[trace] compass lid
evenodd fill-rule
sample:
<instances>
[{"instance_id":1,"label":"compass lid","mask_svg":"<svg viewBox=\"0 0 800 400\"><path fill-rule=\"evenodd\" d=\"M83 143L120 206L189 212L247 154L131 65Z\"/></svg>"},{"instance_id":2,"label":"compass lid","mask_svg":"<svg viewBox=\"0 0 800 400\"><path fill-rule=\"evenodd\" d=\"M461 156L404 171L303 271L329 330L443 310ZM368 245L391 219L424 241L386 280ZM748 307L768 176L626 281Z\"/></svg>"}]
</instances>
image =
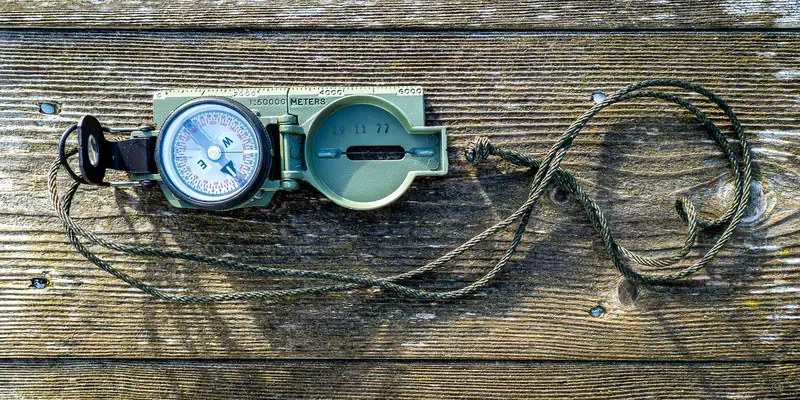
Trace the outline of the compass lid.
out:
<instances>
[{"instance_id":1,"label":"compass lid","mask_svg":"<svg viewBox=\"0 0 800 400\"><path fill-rule=\"evenodd\" d=\"M421 96L406 100L417 104L413 107L403 106L376 95L362 94L342 97L329 104L305 123L307 138L305 149L305 158L308 170L304 178L334 202L347 208L363 210L379 208L393 202L405 192L416 176L438 176L447 174L446 131L444 127L430 127L412 124L409 117L403 110L424 110Z\"/></svg>"}]
</instances>

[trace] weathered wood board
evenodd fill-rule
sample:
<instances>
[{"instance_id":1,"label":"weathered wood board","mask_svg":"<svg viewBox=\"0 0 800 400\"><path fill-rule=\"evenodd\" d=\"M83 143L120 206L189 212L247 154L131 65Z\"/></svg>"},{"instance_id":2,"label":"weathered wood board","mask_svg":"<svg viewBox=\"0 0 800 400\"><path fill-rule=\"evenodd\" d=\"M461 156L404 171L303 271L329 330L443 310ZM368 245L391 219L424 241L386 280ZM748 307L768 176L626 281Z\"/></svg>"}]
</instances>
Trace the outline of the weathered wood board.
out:
<instances>
[{"instance_id":1,"label":"weathered wood board","mask_svg":"<svg viewBox=\"0 0 800 400\"><path fill-rule=\"evenodd\" d=\"M13 358L68 357L296 358L694 360L796 360L798 356L798 278L798 143L800 139L800 48L797 34L672 34L322 34L260 33L246 34L7 32L0 34L0 189L0 269L0 355ZM113 126L138 124L151 118L150 95L154 90L179 87L420 84L426 88L430 123L449 127L451 176L441 179L422 179L397 203L378 212L353 212L337 207L309 188L279 195L271 207L214 213L170 209L158 190L87 189L80 193L76 213L86 227L118 240L231 256L259 263L381 276L413 268L451 248L510 212L526 195L530 174L493 161L477 168L466 165L460 154L469 140L480 135L542 155L561 131L591 103L591 94L653 76L669 76L699 82L725 97L739 114L753 143L759 180L749 220L714 265L683 286L663 292L643 291L635 301L618 293L619 276L611 266L594 231L576 204L549 196L538 209L519 257L491 288L471 298L435 304L402 300L368 290L308 298L202 305L169 304L153 300L93 267L69 247L47 199L45 176L62 129L86 112ZM563 166L580 177L602 205L621 240L631 248L657 254L678 248L684 228L672 210L675 196L689 195L706 215L719 215L730 193L728 166L702 130L674 107L647 101L608 109L579 140ZM293 287L304 283L261 279L199 266L126 257L100 250L127 271L160 287L203 293L249 288ZM457 287L480 275L504 250L506 237L493 241L423 284L435 288ZM37 112L37 101L58 101L62 111L55 117ZM28 287L41 273L49 273L53 286L43 289ZM597 319L588 310L600 304L607 312Z\"/></svg>"},{"instance_id":2,"label":"weathered wood board","mask_svg":"<svg viewBox=\"0 0 800 400\"><path fill-rule=\"evenodd\" d=\"M797 365L744 363L715 364L695 363L563 363L541 362L528 363L506 362L418 362L412 363L348 361L299 362L205 361L116 361L70 360L66 361L21 361L0 363L0 395L4 398L34 398L38 400L72 398L157 399L283 399L288 398L329 399L375 398L382 399L511 399L534 398L561 399L696 399L700 398L795 399L799 389Z\"/></svg>"},{"instance_id":3,"label":"weathered wood board","mask_svg":"<svg viewBox=\"0 0 800 400\"><path fill-rule=\"evenodd\" d=\"M657 30L676 29L794 29L800 27L800 10L795 0L719 0L703 1L681 0L618 1L546 0L488 0L344 1L314 0L289 1L239 0L186 0L170 1L132 0L113 2L62 0L6 0L0 6L0 27L64 29L89 28L134 29L165 29L346 30L405 29L462 30L479 29L502 30L582 30L637 29Z\"/></svg>"}]
</instances>

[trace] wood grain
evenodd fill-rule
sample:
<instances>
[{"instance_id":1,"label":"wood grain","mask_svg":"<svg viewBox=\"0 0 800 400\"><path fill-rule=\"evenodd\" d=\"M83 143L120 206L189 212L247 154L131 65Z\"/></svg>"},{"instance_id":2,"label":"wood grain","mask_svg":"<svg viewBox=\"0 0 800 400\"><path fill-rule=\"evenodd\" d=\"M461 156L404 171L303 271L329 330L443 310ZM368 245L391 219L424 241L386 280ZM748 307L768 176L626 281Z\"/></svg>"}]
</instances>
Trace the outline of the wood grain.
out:
<instances>
[{"instance_id":1,"label":"wood grain","mask_svg":"<svg viewBox=\"0 0 800 400\"><path fill-rule=\"evenodd\" d=\"M350 33L14 32L0 32L0 306L0 356L16 358L71 357L181 358L329 358L589 360L797 360L800 347L798 295L800 278L798 147L800 143L800 37L796 34L654 34ZM47 200L45 176L62 129L89 112L110 126L135 125L151 118L151 92L176 87L245 87L279 85L364 85L419 84L426 88L429 123L449 127L451 175L441 179L420 179L398 203L377 212L353 212L337 207L309 188L279 195L269 208L213 213L171 209L157 190L86 189L79 193L76 213L86 227L118 240L229 256L257 263L383 276L418 266L484 229L522 203L531 175L493 160L478 167L467 166L460 155L468 141L480 135L540 156L590 103L593 91L609 92L630 82L658 75L701 83L726 98L742 119L756 152L758 184L748 221L713 266L682 286L657 291L641 289L636 299L618 289L620 282L580 206L550 194L537 210L519 255L493 286L473 298L437 303L406 301L365 289L342 294L257 303L247 302L184 306L154 301L93 267L69 247ZM706 216L721 214L730 193L729 175L724 159L701 129L673 106L642 101L608 109L577 142L562 166L579 177L603 207L623 244L654 256L678 249L685 229L672 209L676 195L687 194ZM161 287L196 293L302 285L298 282L263 279L186 264L129 257L99 251L126 271ZM507 234L473 252L442 273L417 282L424 287L451 289L476 278L505 250ZM37 112L40 100L60 103L60 115ZM45 272L53 285L42 290L28 286ZM597 318L588 313L597 305L606 311Z\"/></svg>"},{"instance_id":2,"label":"wood grain","mask_svg":"<svg viewBox=\"0 0 800 400\"><path fill-rule=\"evenodd\" d=\"M536 0L457 1L423 0L408 2L386 1L338 1L316 0L288 1L239 0L235 1L203 0L156 1L146 0L132 0L121 2L106 2L63 0L9 0L0 5L0 28L19 28L79 29L85 28L136 29L251 29L257 30L428 29L547 30L676 29L791 29L800 27L800 11L795 0L692 1L688 0L615 1L588 1L574 0L558 1Z\"/></svg>"},{"instance_id":3,"label":"wood grain","mask_svg":"<svg viewBox=\"0 0 800 400\"><path fill-rule=\"evenodd\" d=\"M684 363L655 364L649 363L547 363L416 362L412 363L349 361L327 362L294 362L78 361L61 361L0 362L0 397L12 399L60 399L111 398L122 400L143 399L219 399L242 398L274 399L293 398L314 399L325 398L348 399L509 399L532 398L563 399L693 399L704 398L795 399L800 386L797 365L787 364L733 363L729 364Z\"/></svg>"}]
</instances>

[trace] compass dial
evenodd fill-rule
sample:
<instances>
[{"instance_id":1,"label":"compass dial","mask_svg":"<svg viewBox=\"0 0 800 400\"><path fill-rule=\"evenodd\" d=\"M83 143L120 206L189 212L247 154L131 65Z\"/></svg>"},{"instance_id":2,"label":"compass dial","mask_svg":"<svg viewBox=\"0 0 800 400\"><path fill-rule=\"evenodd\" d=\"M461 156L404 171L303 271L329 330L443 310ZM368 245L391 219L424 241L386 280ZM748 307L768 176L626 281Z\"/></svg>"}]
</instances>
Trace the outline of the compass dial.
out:
<instances>
[{"instance_id":1,"label":"compass dial","mask_svg":"<svg viewBox=\"0 0 800 400\"><path fill-rule=\"evenodd\" d=\"M171 191L182 200L198 208L213 209L226 209L236 207L251 198L264 182L270 162L271 146L260 122L247 108L231 100L216 98L200 98L187 103L179 108L168 118L159 134L156 157L161 175Z\"/></svg>"}]
</instances>

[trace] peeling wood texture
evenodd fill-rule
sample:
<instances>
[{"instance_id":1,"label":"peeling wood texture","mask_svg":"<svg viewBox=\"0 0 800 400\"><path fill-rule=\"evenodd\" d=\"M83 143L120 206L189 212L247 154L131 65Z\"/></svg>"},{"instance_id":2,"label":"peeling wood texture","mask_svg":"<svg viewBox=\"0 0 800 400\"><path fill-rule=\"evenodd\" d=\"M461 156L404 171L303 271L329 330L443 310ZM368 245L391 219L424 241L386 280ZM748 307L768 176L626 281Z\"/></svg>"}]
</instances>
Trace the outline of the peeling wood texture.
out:
<instances>
[{"instance_id":1,"label":"peeling wood texture","mask_svg":"<svg viewBox=\"0 0 800 400\"><path fill-rule=\"evenodd\" d=\"M149 398L159 389L176 399L220 390L315 397L431 398L441 396L484 397L693 398L701 397L792 398L796 394L800 339L800 179L800 35L796 33L486 33L110 32L2 31L0 37L0 359L0 392L15 398L48 398L47 388L79 397ZM155 301L93 267L70 247L47 199L46 174L62 130L88 112L110 126L135 126L152 118L151 92L168 88L297 85L368 85L419 84L426 89L428 123L449 128L451 175L419 180L396 204L376 212L354 212L336 206L308 187L279 195L269 207L217 213L170 209L159 190L88 188L79 192L75 213L85 227L116 240L233 257L255 263L381 276L408 270L438 256L510 213L525 199L531 174L493 160L474 168L463 161L463 148L473 138L486 134L499 143L541 156L576 117L591 105L593 92L610 92L631 82L652 77L673 77L702 84L728 100L741 119L755 151L757 179L747 220L714 264L681 286L632 292L613 269L595 232L577 204L551 191L537 209L517 258L491 287L474 297L434 304L399 299L367 289L338 294L263 302L180 305ZM621 242L633 250L657 256L680 248L685 228L674 212L675 197L688 195L706 217L722 214L732 186L725 160L698 124L672 105L640 100L605 110L578 140L562 166L580 178L605 211ZM99 249L103 256L135 276L173 292L212 293L231 290L297 287L304 281L264 279L185 263L130 257ZM422 287L444 289L462 286L481 275L504 251L510 234L483 245L441 273L416 282ZM58 115L40 113L40 102L55 103ZM50 284L32 288L32 279L45 277ZM326 359L314 364L274 360ZM707 250L712 243L706 236L699 249Z\"/></svg>"},{"instance_id":2,"label":"peeling wood texture","mask_svg":"<svg viewBox=\"0 0 800 400\"><path fill-rule=\"evenodd\" d=\"M232 34L136 33L105 35L66 33L6 33L2 35L2 185L3 329L0 354L10 357L50 356L95 357L329 357L585 359L689 359L778 360L798 357L798 164L800 79L791 74L800 53L796 34L722 35L698 41L695 34L556 35L376 34ZM151 92L162 88L235 86L420 84L427 89L429 123L450 128L452 173L445 179L421 179L398 203L377 212L352 212L334 205L312 189L282 194L267 208L215 213L170 209L159 190L86 189L79 193L76 214L85 226L114 239L241 258L252 262L383 276L413 268L457 245L507 214L523 201L531 175L493 160L477 168L466 165L461 154L468 141L479 135L541 155L578 115L591 105L591 94L653 76L671 76L701 83L728 99L746 126L756 155L760 185L754 187L755 200L747 222L715 264L686 285L663 292L644 291L631 305L618 300L619 275L612 267L586 217L574 202L556 203L551 195L539 207L520 255L494 286L477 296L442 304L418 303L366 291L261 303L182 305L156 302L93 267L68 245L47 198L45 176L62 129L88 112L111 126L134 126L151 118ZM699 127L670 105L642 102L609 109L578 141L563 166L581 178L602 205L621 240L631 248L658 254L678 248L685 228L674 213L673 201L679 193L690 196L707 216L719 214L730 197L729 173L723 157ZM99 250L131 273L161 287L204 293L250 288L293 287L301 282L264 280L203 267L127 257ZM483 246L425 284L440 288L460 286L480 275L504 250L509 235ZM63 110L54 116L38 113L36 102L57 101ZM28 286L44 271L54 284L43 290ZM607 312L595 319L588 311L601 304Z\"/></svg>"},{"instance_id":3,"label":"peeling wood texture","mask_svg":"<svg viewBox=\"0 0 800 400\"><path fill-rule=\"evenodd\" d=\"M483 0L355 1L303 0L299 1L229 0L186 0L170 1L136 0L109 2L62 0L7 0L0 7L0 27L64 29L87 28L138 29L248 29L261 30L290 29L310 30L377 29L418 29L561 30L656 29L791 29L800 27L800 8L795 0L719 0L703 1L681 0L615 1Z\"/></svg>"},{"instance_id":4,"label":"peeling wood texture","mask_svg":"<svg viewBox=\"0 0 800 400\"><path fill-rule=\"evenodd\" d=\"M8 362L0 364L0 396L13 399L21 393L39 400L72 398L159 399L303 398L314 399L326 398L437 399L443 398L492 399L546 398L551 399L606 399L610 397L625 399L684 399L717 398L794 399L799 389L797 365L755 364L728 364L546 363L418 362L414 363L345 361L333 362L224 362L78 361ZM30 381L28 374L35 374L37 381Z\"/></svg>"}]
</instances>

